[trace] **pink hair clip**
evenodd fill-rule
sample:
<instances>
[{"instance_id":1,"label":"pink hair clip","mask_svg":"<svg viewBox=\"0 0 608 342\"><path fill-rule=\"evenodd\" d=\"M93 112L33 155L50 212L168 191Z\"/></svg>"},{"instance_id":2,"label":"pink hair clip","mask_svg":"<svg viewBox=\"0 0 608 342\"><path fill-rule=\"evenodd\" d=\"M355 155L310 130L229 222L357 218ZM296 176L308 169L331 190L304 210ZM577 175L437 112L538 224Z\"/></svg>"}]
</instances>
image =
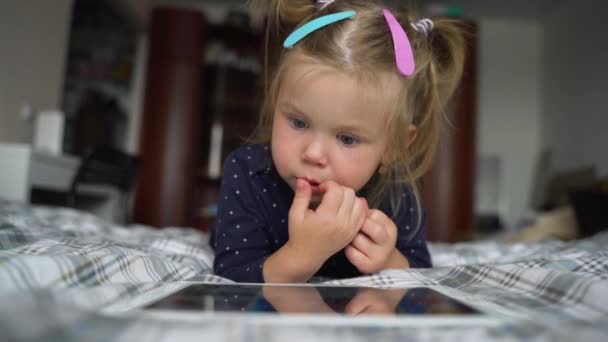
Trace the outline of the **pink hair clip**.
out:
<instances>
[{"instance_id":1,"label":"pink hair clip","mask_svg":"<svg viewBox=\"0 0 608 342\"><path fill-rule=\"evenodd\" d=\"M415 64L413 52L410 42L403 28L389 10L385 9L384 8L383 13L389 27L392 36L394 47L397 67L400 73L405 76L411 76L415 70Z\"/></svg>"}]
</instances>

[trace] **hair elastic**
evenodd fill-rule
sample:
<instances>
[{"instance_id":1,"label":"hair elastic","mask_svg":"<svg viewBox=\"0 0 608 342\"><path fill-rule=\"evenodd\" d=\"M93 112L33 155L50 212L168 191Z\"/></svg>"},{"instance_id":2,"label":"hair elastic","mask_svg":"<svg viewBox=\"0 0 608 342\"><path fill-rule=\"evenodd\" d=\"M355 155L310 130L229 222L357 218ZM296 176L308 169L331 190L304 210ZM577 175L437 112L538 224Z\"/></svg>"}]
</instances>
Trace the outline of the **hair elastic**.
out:
<instances>
[{"instance_id":1,"label":"hair elastic","mask_svg":"<svg viewBox=\"0 0 608 342\"><path fill-rule=\"evenodd\" d=\"M384 8L383 13L391 32L395 53L397 67L400 73L405 76L411 76L415 70L415 64L413 52L410 42L403 28L389 10L385 9Z\"/></svg>"},{"instance_id":2,"label":"hair elastic","mask_svg":"<svg viewBox=\"0 0 608 342\"><path fill-rule=\"evenodd\" d=\"M335 1L336 0L317 0L317 4L319 8L319 10L321 10L323 9Z\"/></svg>"},{"instance_id":3,"label":"hair elastic","mask_svg":"<svg viewBox=\"0 0 608 342\"><path fill-rule=\"evenodd\" d=\"M311 33L326 26L342 20L353 18L356 14L356 12L351 10L352 11L347 11L341 12L325 15L308 22L291 33L285 40L283 44L283 48L291 48L301 40Z\"/></svg>"},{"instance_id":4,"label":"hair elastic","mask_svg":"<svg viewBox=\"0 0 608 342\"><path fill-rule=\"evenodd\" d=\"M432 20L427 18L425 18L412 23L411 24L412 28L417 31L426 35L430 34L428 33L433 30L434 24Z\"/></svg>"}]
</instances>

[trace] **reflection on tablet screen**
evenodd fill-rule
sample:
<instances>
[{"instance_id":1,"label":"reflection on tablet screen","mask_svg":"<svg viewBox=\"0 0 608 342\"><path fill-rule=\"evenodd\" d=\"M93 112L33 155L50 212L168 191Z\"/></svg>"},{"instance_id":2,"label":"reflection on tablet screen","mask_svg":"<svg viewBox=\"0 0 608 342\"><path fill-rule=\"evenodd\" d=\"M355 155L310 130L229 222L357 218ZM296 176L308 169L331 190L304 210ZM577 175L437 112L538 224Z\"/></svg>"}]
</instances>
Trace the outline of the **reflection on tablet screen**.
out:
<instances>
[{"instance_id":1,"label":"reflection on tablet screen","mask_svg":"<svg viewBox=\"0 0 608 342\"><path fill-rule=\"evenodd\" d=\"M361 287L300 286L294 285L196 284L188 287L168 297L148 306L148 309L227 312L265 312L321 314L376 315L380 314L391 315L419 315L426 314L457 315L480 314L478 311L447 296L428 288L388 289Z\"/></svg>"}]
</instances>

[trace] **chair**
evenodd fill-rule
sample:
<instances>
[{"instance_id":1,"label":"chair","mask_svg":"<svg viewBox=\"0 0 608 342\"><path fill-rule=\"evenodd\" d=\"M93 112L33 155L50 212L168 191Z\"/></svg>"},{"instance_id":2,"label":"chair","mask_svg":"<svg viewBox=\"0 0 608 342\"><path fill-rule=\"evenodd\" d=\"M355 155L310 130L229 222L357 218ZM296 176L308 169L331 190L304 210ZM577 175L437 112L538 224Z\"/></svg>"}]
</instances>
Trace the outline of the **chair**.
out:
<instances>
[{"instance_id":1,"label":"chair","mask_svg":"<svg viewBox=\"0 0 608 342\"><path fill-rule=\"evenodd\" d=\"M67 195L67 204L72 207L78 206L78 187L84 184L109 185L119 190L120 194L119 206L124 208L122 218L126 224L129 220L129 193L135 182L139 167L139 159L134 156L107 145L95 147L87 154L83 158L76 172Z\"/></svg>"}]
</instances>

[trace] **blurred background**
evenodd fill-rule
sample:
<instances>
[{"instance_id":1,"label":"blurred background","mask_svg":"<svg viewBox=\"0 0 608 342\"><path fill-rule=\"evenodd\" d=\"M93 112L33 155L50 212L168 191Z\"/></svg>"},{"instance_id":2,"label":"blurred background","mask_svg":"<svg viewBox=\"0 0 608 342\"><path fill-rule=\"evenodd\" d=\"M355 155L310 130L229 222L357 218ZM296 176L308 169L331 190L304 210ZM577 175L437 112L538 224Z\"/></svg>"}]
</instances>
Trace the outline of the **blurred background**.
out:
<instances>
[{"instance_id":1,"label":"blurred background","mask_svg":"<svg viewBox=\"0 0 608 342\"><path fill-rule=\"evenodd\" d=\"M0 2L0 146L0 181L14 186L12 166L18 161L8 149L17 146L37 151L29 159L40 160L36 153L48 155L51 164L62 160L76 170L97 146L108 146L138 160L137 177L127 188L129 209L122 221L148 224L154 226L189 226L207 230L215 214L223 158L245 138L254 126L260 102L263 79L263 18L250 17L244 1L76 0L25 0ZM446 113L453 125L447 127L435 168L424 181L425 201L429 211L429 240L456 241L508 235L513 239L576 238L608 225L597 223L606 218L608 159L605 149L608 142L608 103L606 90L608 47L603 17L608 11L608 3L599 0L577 1L520 0L396 1L392 4L413 4L425 16L448 16L462 19L470 24L467 68L460 90ZM50 197L32 192L54 182L52 173L32 164L26 171L24 200L45 203ZM34 183L35 173L45 173L45 182ZM1 190L0 197L11 198L8 191Z\"/></svg>"}]
</instances>

